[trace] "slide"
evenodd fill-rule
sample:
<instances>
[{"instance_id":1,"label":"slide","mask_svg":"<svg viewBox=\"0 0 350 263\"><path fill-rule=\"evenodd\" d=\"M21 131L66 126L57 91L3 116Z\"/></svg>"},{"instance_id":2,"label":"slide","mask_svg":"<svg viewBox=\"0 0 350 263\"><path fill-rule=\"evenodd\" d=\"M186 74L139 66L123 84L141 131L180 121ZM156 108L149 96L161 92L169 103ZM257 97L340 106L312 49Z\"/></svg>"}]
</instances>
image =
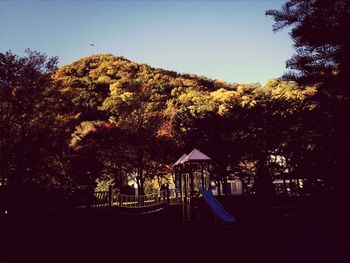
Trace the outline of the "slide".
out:
<instances>
[{"instance_id":1,"label":"slide","mask_svg":"<svg viewBox=\"0 0 350 263\"><path fill-rule=\"evenodd\" d=\"M214 197L211 191L205 190L203 192L202 190L203 197L206 203L211 209L215 215L216 216L222 221L226 224L233 224L235 221L236 223L236 218L234 217L226 211L225 210L218 200Z\"/></svg>"}]
</instances>

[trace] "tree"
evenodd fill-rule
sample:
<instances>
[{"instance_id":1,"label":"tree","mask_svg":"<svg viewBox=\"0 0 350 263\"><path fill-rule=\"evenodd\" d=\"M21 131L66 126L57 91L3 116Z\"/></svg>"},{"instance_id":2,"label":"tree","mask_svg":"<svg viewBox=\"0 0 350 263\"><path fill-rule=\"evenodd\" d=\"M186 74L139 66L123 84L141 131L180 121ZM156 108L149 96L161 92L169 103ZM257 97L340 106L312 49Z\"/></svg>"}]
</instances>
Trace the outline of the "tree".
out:
<instances>
[{"instance_id":1,"label":"tree","mask_svg":"<svg viewBox=\"0 0 350 263\"><path fill-rule=\"evenodd\" d=\"M151 84L138 81L122 80L117 82L110 87L111 92L109 97L105 100L100 108L108 114L110 123L121 131L122 137L115 139L122 140L124 164L128 166L128 172L130 177L134 179L138 186L139 192L143 195L146 179L152 179L160 173L166 174L169 155L171 140L163 131L165 117L164 112L164 104L160 98L161 96L158 89Z\"/></svg>"},{"instance_id":2,"label":"tree","mask_svg":"<svg viewBox=\"0 0 350 263\"><path fill-rule=\"evenodd\" d=\"M56 56L48 59L46 55L27 49L25 57L19 57L10 51L0 54L0 113L1 117L0 128L1 133L0 140L0 153L1 184L13 183L17 184L27 181L36 181L40 180L38 177L43 158L48 156L47 148L50 148L50 126L53 122L52 113L54 108L57 104L53 103L55 90L53 82L51 78L51 74L56 68L58 60Z\"/></svg>"},{"instance_id":3,"label":"tree","mask_svg":"<svg viewBox=\"0 0 350 263\"><path fill-rule=\"evenodd\" d=\"M348 76L350 71L349 67L350 55L349 51L350 41L350 35L348 31L350 23L350 2L346 0L327 1L319 0L305 1L307 0L290 0L282 6L282 10L268 10L266 14L272 16L275 21L273 28L274 32L280 30L286 27L292 27L290 34L294 42L296 53L287 62L287 67L293 70L284 76L289 79L294 79L301 83L312 84L322 82L337 75Z\"/></svg>"},{"instance_id":4,"label":"tree","mask_svg":"<svg viewBox=\"0 0 350 263\"><path fill-rule=\"evenodd\" d=\"M318 105L318 109L311 122L313 126L309 126L309 133L318 134L314 153L311 159L315 160L318 167L324 167L323 171L333 175L329 183L336 186L340 192L345 192L349 181L347 174L350 151L349 128L343 123L349 117L350 99L348 84L350 80L350 35L349 31L350 19L350 1L346 0L327 1L317 0L310 1L302 0L290 0L282 6L282 10L268 10L266 14L272 16L275 22L272 30L277 31L286 27L291 27L291 35L297 52L287 62L287 67L292 70L283 76L285 79L297 81L300 85L317 85L317 92L313 98ZM326 162L327 167L323 166Z\"/></svg>"}]
</instances>

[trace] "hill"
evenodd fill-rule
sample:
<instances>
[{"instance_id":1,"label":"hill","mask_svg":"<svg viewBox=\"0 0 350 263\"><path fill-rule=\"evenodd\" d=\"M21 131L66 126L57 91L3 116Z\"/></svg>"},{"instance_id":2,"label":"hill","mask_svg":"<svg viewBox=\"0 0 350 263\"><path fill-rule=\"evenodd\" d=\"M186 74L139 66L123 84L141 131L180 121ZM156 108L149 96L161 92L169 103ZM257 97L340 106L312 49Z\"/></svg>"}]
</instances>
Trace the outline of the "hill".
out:
<instances>
[{"instance_id":1,"label":"hill","mask_svg":"<svg viewBox=\"0 0 350 263\"><path fill-rule=\"evenodd\" d=\"M227 177L227 169L235 169L241 172L247 167L253 167L253 174L257 163L263 163L272 152L286 154L288 144L295 143L292 138L299 128L295 122L295 116L301 112L308 112L314 106L305 99L314 93L314 87L300 88L293 82L285 82L272 79L263 86L259 84L240 84L214 80L201 76L182 74L137 63L109 54L83 58L69 65L59 68L54 75L54 79L58 82L66 114L61 119L65 120L66 131L71 135L69 146L78 151L79 167L81 173L83 163L88 165L86 171L93 170L98 178L103 174L117 174L119 179L135 175L135 181L142 190L147 178L164 177L170 170L170 165L180 153L198 147L209 154L221 170L216 172L219 178Z\"/></svg>"}]
</instances>

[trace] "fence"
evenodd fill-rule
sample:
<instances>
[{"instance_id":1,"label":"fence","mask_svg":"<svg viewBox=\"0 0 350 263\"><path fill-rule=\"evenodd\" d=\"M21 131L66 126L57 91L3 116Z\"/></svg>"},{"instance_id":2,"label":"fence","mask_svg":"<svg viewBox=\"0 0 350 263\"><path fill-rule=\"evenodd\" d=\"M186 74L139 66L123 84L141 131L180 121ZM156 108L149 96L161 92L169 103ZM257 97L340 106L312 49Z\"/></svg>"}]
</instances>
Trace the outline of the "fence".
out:
<instances>
[{"instance_id":1,"label":"fence","mask_svg":"<svg viewBox=\"0 0 350 263\"><path fill-rule=\"evenodd\" d=\"M146 195L141 195L137 196L131 195L127 195L119 194L115 195L115 200L113 200L113 205L123 207L135 207L133 208L142 207L147 207L165 203L167 202L167 195L166 191L161 191L158 193Z\"/></svg>"},{"instance_id":2,"label":"fence","mask_svg":"<svg viewBox=\"0 0 350 263\"><path fill-rule=\"evenodd\" d=\"M126 207L136 208L143 207L148 207L166 203L170 201L169 194L168 190L161 191L157 193L152 194L135 196L133 195L128 195L118 194L109 189L109 191L102 191L94 192L93 197L91 204L91 207L109 207L113 206Z\"/></svg>"},{"instance_id":3,"label":"fence","mask_svg":"<svg viewBox=\"0 0 350 263\"><path fill-rule=\"evenodd\" d=\"M91 207L107 207L113 205L111 204L112 198L112 193L109 191L101 191L97 192L94 192L94 194Z\"/></svg>"}]
</instances>

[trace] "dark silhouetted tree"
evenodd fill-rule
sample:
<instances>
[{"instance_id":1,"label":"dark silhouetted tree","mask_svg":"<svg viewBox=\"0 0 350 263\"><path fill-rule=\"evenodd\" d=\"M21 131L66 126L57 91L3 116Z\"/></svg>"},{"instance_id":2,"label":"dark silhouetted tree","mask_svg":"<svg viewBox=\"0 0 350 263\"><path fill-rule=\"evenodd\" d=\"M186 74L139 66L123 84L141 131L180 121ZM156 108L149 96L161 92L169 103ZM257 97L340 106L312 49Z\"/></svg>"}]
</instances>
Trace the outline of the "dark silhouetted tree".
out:
<instances>
[{"instance_id":1,"label":"dark silhouetted tree","mask_svg":"<svg viewBox=\"0 0 350 263\"><path fill-rule=\"evenodd\" d=\"M349 117L350 101L350 90L348 86L350 79L350 35L349 31L350 21L350 1L346 0L325 1L321 0L306 1L302 0L290 0L283 5L281 10L268 10L266 14L272 16L275 22L272 30L277 31L286 27L292 28L290 34L297 52L286 63L291 70L283 76L285 79L297 81L300 85L317 85L317 92L313 98L318 106L317 111L309 121L307 133L314 133L314 153L305 158L315 164L314 172L329 178L329 183L338 187L338 193L345 193L349 183L348 166L350 153L349 126L345 124Z\"/></svg>"},{"instance_id":2,"label":"dark silhouetted tree","mask_svg":"<svg viewBox=\"0 0 350 263\"><path fill-rule=\"evenodd\" d=\"M40 168L45 157L50 156L46 149L50 147L50 128L53 123L52 112L57 103L53 103L55 90L51 77L51 73L56 69L57 63L57 58L55 57L48 59L46 55L30 50L26 50L26 56L22 57L18 57L10 52L0 53L0 113L1 117L0 124L0 164L2 184L11 183L21 183L25 181L40 181L38 177Z\"/></svg>"}]
</instances>

